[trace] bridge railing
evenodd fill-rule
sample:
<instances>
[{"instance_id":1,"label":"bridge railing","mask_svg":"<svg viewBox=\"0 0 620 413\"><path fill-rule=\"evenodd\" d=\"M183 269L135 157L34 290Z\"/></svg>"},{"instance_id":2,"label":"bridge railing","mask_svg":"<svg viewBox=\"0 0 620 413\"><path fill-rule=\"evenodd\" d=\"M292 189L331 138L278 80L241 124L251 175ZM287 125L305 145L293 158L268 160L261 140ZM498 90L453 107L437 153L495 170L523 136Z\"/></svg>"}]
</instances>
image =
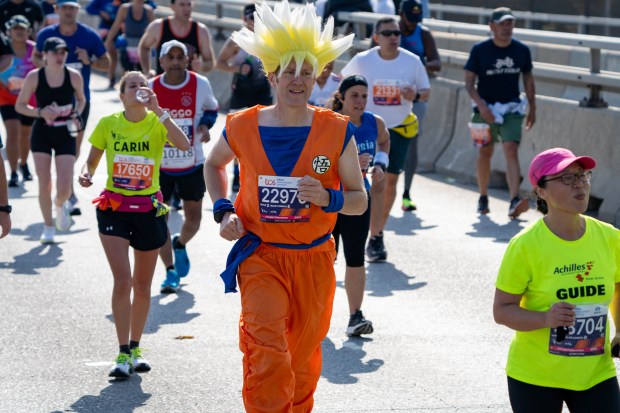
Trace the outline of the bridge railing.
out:
<instances>
[{"instance_id":1,"label":"bridge railing","mask_svg":"<svg viewBox=\"0 0 620 413\"><path fill-rule=\"evenodd\" d=\"M534 75L553 83L568 84L590 88L590 96L581 101L579 105L591 107L607 107L606 103L601 97L601 91L620 92L620 72L601 71L601 50L620 51L620 40L610 37L514 28L514 37L520 40L562 46L578 47L589 49L590 57L590 68L583 68L556 64L549 62L534 62ZM373 24L382 17L395 17L376 13L360 12L340 12L338 16L340 20L348 22L354 25L356 33L363 34L356 39L354 47L359 50L366 50L370 45L370 39L363 38L367 25ZM431 19L423 21L425 25L434 31L438 32L479 36L483 38L491 36L489 25L482 25L452 22ZM441 49L440 53L443 63L454 66L463 67L467 59L467 53Z\"/></svg>"},{"instance_id":2,"label":"bridge railing","mask_svg":"<svg viewBox=\"0 0 620 413\"><path fill-rule=\"evenodd\" d=\"M557 64L550 62L534 62L534 73L536 77L552 83L581 87L589 89L589 95L580 101L580 106L593 107L607 107L607 103L601 97L601 91L620 93L620 72L601 70L601 51L606 50L620 52L620 42L617 38L588 35L515 28L514 35L518 40L554 45L584 48L590 51L590 63L588 68ZM205 0L200 2L203 10L207 4L212 6L215 14L193 13L194 17L216 31L216 38L224 38L224 31L236 30L242 27L241 10L249 0ZM339 12L338 18L353 25L357 36L353 47L359 51L368 49L370 45L367 30L367 25L372 25L380 18L396 16L364 12ZM434 31L457 35L473 35L483 38L491 35L488 25L469 24L430 19L426 19L423 23ZM440 49L442 63L448 66L462 68L467 60L468 54L460 51ZM157 11L159 15L171 15L170 8L158 7ZM441 5L431 5L431 9L435 6L449 10ZM229 17L232 13L240 17Z\"/></svg>"}]
</instances>

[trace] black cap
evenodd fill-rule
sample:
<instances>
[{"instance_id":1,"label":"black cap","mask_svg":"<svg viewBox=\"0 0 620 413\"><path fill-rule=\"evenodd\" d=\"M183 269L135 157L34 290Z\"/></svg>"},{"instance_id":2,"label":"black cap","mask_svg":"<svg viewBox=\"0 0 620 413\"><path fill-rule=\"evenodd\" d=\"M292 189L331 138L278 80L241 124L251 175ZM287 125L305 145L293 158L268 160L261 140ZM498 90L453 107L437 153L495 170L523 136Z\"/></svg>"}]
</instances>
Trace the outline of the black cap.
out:
<instances>
[{"instance_id":1,"label":"black cap","mask_svg":"<svg viewBox=\"0 0 620 413\"><path fill-rule=\"evenodd\" d=\"M507 20L516 20L516 18L513 14L510 8L505 7L501 7L493 10L491 17L491 22L498 23Z\"/></svg>"},{"instance_id":2,"label":"black cap","mask_svg":"<svg viewBox=\"0 0 620 413\"><path fill-rule=\"evenodd\" d=\"M65 49L68 50L68 47L66 43L62 38L56 37L51 37L47 39L46 39L43 46L43 52L54 51L61 49Z\"/></svg>"},{"instance_id":3,"label":"black cap","mask_svg":"<svg viewBox=\"0 0 620 413\"><path fill-rule=\"evenodd\" d=\"M423 15L423 7L421 2L417 0L405 0L400 3L400 7L399 11L404 14L408 21L412 23L417 23L422 21Z\"/></svg>"},{"instance_id":4,"label":"black cap","mask_svg":"<svg viewBox=\"0 0 620 413\"><path fill-rule=\"evenodd\" d=\"M21 26L27 29L29 29L31 26L29 21L25 16L21 15L14 15L7 21L5 25L7 30L8 30L16 26Z\"/></svg>"},{"instance_id":5,"label":"black cap","mask_svg":"<svg viewBox=\"0 0 620 413\"><path fill-rule=\"evenodd\" d=\"M243 14L244 18L253 18L253 13L254 13L256 9L256 5L253 3L245 6L243 10Z\"/></svg>"},{"instance_id":6,"label":"black cap","mask_svg":"<svg viewBox=\"0 0 620 413\"><path fill-rule=\"evenodd\" d=\"M368 87L367 80L363 76L359 75L352 75L342 80L339 86L338 90L340 94L344 96L345 92L350 88L354 86L360 85Z\"/></svg>"}]
</instances>

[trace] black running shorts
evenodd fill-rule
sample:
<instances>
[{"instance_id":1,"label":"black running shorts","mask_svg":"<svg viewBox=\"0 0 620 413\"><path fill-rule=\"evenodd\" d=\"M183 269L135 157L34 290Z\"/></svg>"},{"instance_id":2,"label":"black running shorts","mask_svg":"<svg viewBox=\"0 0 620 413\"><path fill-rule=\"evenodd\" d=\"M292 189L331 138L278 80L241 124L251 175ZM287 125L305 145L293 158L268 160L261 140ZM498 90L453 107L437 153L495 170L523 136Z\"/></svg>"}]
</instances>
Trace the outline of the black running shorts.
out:
<instances>
[{"instance_id":1,"label":"black running shorts","mask_svg":"<svg viewBox=\"0 0 620 413\"><path fill-rule=\"evenodd\" d=\"M97 219L99 232L104 235L120 237L129 240L130 246L137 250L146 251L157 249L164 245L169 236L165 215L156 218L156 209L145 213L131 212L116 212L111 209L103 210L97 208Z\"/></svg>"},{"instance_id":2,"label":"black running shorts","mask_svg":"<svg viewBox=\"0 0 620 413\"><path fill-rule=\"evenodd\" d=\"M185 175L173 175L160 171L160 188L163 196L164 202L169 202L173 192L176 190L181 200L190 201L199 201L203 199L206 189L203 172L203 165L202 165L194 171Z\"/></svg>"}]
</instances>

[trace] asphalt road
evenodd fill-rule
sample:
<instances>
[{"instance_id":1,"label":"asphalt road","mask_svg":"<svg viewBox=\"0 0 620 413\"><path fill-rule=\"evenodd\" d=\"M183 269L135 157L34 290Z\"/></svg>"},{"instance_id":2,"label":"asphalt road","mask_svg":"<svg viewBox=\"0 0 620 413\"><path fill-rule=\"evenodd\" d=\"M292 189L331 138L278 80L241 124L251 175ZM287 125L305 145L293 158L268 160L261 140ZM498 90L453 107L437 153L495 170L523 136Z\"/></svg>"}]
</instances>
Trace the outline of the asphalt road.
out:
<instances>
[{"instance_id":1,"label":"asphalt road","mask_svg":"<svg viewBox=\"0 0 620 413\"><path fill-rule=\"evenodd\" d=\"M205 202L202 228L188 247L192 268L179 293L165 296L158 293L165 269L158 263L152 291L151 311L142 344L154 370L122 382L108 381L107 372L118 350L110 310L112 277L97 235L95 214L90 202L105 184L101 166L92 189L76 188L83 212L69 232L58 234L58 245L43 246L38 243L43 224L37 202L36 181L11 190L13 231L0 242L0 412L242 412L241 389L242 380L241 355L237 345L238 294L226 294L219 276L232 243L220 239L211 216L211 202ZM477 198L476 188L433 173L415 177L413 193L420 209L415 213L403 213L397 204L385 230L389 262L368 265L367 293L362 310L375 325L375 333L367 338L350 339L344 333L349 314L343 285L345 261L341 255L336 264L338 283L331 329L323 344L323 370L315 399L315 412L509 412L504 369L511 331L494 323L491 312L495 275L509 238L540 216L531 210L515 222L508 219L507 191L495 190L491 193L491 214L481 218L475 213ZM105 79L94 78L90 131L99 117L121 109L116 91L105 90ZM178 229L182 213L173 212L169 225ZM84 156L76 163L76 172L84 162ZM86 154L90 146L85 142L81 150Z\"/></svg>"}]
</instances>

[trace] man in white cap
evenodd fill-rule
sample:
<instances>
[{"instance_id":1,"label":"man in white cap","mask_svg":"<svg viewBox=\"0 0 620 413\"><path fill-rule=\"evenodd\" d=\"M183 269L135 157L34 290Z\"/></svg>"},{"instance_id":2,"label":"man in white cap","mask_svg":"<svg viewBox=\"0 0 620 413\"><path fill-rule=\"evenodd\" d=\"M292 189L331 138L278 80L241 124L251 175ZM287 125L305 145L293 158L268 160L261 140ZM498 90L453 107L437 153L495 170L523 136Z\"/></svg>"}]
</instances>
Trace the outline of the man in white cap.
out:
<instances>
[{"instance_id":1,"label":"man in white cap","mask_svg":"<svg viewBox=\"0 0 620 413\"><path fill-rule=\"evenodd\" d=\"M162 44L159 61L165 73L150 80L149 85L156 94L161 107L168 111L187 136L192 146L188 151L182 151L173 146L167 144L164 149L164 153L160 168L160 185L164 200L168 202L175 190L183 202L185 217L180 233L172 236L160 250L160 256L166 269L166 277L161 286L161 293L176 293L181 277L188 275L190 264L186 249L186 245L198 231L201 222L202 200L206 191L203 175L203 164L205 159L201 145L210 141L209 129L213 126L217 117L218 103L214 96L211 86L206 77L187 70L189 57L187 47L176 39Z\"/></svg>"},{"instance_id":2,"label":"man in white cap","mask_svg":"<svg viewBox=\"0 0 620 413\"><path fill-rule=\"evenodd\" d=\"M494 144L501 141L506 159L506 179L510 196L509 216L514 219L529 209L528 200L519 196L519 187L521 178L518 157L518 149L521 139L523 118L526 112L526 106L529 106L525 126L527 131L534 125L536 118L535 87L532 71L533 66L529 47L512 37L516 19L509 8L502 7L494 10L491 16L490 26L492 34L490 39L477 43L472 49L468 61L465 66L465 84L474 106L471 124L488 125L485 129L488 143L480 147L477 165L477 176L480 194L478 205L478 214L489 214L488 195L488 188L490 177L490 165ZM527 101L520 96L519 79L522 75Z\"/></svg>"}]
</instances>

